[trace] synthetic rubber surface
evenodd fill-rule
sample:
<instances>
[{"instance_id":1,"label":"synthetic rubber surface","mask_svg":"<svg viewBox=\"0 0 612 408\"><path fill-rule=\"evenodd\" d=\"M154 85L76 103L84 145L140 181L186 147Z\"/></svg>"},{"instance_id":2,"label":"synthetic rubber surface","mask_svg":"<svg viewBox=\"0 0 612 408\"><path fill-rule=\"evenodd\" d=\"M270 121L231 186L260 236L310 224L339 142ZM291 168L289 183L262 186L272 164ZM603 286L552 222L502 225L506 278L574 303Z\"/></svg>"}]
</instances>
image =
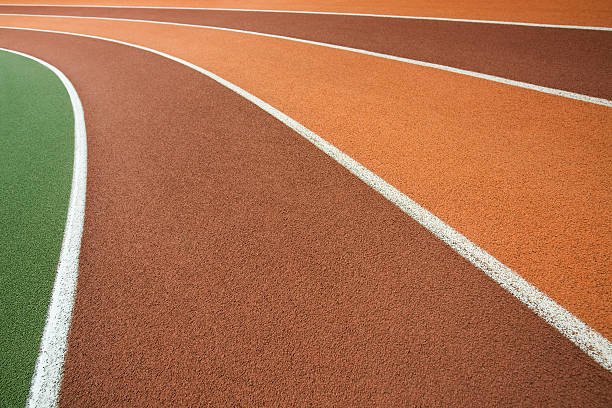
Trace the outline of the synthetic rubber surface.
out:
<instances>
[{"instance_id":1,"label":"synthetic rubber surface","mask_svg":"<svg viewBox=\"0 0 612 408\"><path fill-rule=\"evenodd\" d=\"M540 405L608 406L612 401L612 376L503 289L396 208L294 132L241 97L189 68L140 50L103 41L62 35L1 29L0 42L50 61L64 72L75 85L83 103L89 143L87 203L78 288L61 396L61 406L172 405L299 405L394 406L414 403L457 406Z\"/></svg>"},{"instance_id":2,"label":"synthetic rubber surface","mask_svg":"<svg viewBox=\"0 0 612 408\"><path fill-rule=\"evenodd\" d=\"M607 338L612 334L612 280L609 251L612 246L612 193L610 187L612 139L608 137L611 120L610 108L439 70L309 44L224 31L147 23L38 17L0 16L0 24L71 31L113 38L157 49L201 66L238 85L298 121L399 189L505 264Z\"/></svg>"},{"instance_id":3,"label":"synthetic rubber surface","mask_svg":"<svg viewBox=\"0 0 612 408\"><path fill-rule=\"evenodd\" d=\"M110 8L36 7L0 6L0 13L42 14L151 20L177 23L223 27L292 37L350 47L458 68L606 99L612 99L612 81L601 80L612 75L610 60L612 56L612 32L588 30L443 21L412 20L356 16L224 11Z\"/></svg>"}]
</instances>

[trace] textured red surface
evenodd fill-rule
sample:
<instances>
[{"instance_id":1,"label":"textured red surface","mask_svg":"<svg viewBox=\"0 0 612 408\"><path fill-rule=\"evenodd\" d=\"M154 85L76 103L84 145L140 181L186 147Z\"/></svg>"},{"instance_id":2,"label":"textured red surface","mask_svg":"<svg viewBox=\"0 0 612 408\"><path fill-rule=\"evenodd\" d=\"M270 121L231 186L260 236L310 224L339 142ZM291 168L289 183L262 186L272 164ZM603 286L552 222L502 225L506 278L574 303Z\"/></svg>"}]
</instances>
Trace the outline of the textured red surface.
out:
<instances>
[{"instance_id":1,"label":"textured red surface","mask_svg":"<svg viewBox=\"0 0 612 408\"><path fill-rule=\"evenodd\" d=\"M61 406L234 406L306 405L361 406L442 405L465 406L523 405L528 406L609 406L612 401L612 376L491 280L298 135L240 97L185 66L128 47L60 35L0 30L0 45L33 54L61 68L74 83L84 104L88 135L88 193L78 289L61 398Z\"/></svg>"},{"instance_id":2,"label":"textured red surface","mask_svg":"<svg viewBox=\"0 0 612 408\"><path fill-rule=\"evenodd\" d=\"M516 21L535 23L604 26L612 26L612 5L600 0L540 0L536 2L529 0L465 0L461 1L445 0L278 0L175 0L170 3L168 0L106 0L97 4L126 6L199 7L244 9L297 10L383 14L489 20ZM93 0L28 0L28 4L58 4L91 5ZM23 0L3 0L4 3L23 4Z\"/></svg>"},{"instance_id":3,"label":"textured red surface","mask_svg":"<svg viewBox=\"0 0 612 408\"><path fill-rule=\"evenodd\" d=\"M231 32L137 22L41 17L0 16L0 24L70 31L113 38L157 49L204 67L256 95L314 131L386 180L511 268L603 335L612 339L610 252L612 246L612 191L609 186L612 163L608 158L612 143L609 137L610 108L433 69L318 46Z\"/></svg>"},{"instance_id":4,"label":"textured red surface","mask_svg":"<svg viewBox=\"0 0 612 408\"><path fill-rule=\"evenodd\" d=\"M226 27L294 37L351 47L460 68L534 84L608 99L612 99L612 81L601 81L612 75L610 62L612 46L612 32L501 25L439 21L424 21L348 16L183 10L35 7L0 6L0 13L48 14L141 19Z\"/></svg>"}]
</instances>

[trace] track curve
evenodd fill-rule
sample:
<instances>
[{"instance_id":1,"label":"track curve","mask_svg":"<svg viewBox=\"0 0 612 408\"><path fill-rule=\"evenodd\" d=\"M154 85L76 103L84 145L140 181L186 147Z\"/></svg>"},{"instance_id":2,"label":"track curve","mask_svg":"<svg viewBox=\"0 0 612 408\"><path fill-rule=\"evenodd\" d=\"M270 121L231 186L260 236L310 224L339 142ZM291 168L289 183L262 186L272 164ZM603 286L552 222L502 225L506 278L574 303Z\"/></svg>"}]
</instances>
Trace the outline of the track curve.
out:
<instances>
[{"instance_id":1,"label":"track curve","mask_svg":"<svg viewBox=\"0 0 612 408\"><path fill-rule=\"evenodd\" d=\"M62 398L63 405L128 402L134 405L150 403L299 403L394 404L410 401L443 403L445 397L468 404L512 403L517 397L543 404L577 397L576 404L606 404L611 376L531 312L396 209L293 132L231 92L192 71L149 54L91 40L40 33L18 33L2 30L2 39L59 63L75 82L85 104L90 142L90 180L77 308L71 339ZM440 395L435 382L454 391ZM157 76L142 77L154 65ZM182 385L173 396L163 391ZM547 339L534 347L532 337Z\"/></svg>"},{"instance_id":2,"label":"track curve","mask_svg":"<svg viewBox=\"0 0 612 408\"><path fill-rule=\"evenodd\" d=\"M608 27L612 25L612 9L597 0L541 0L536 4L527 0L520 0L509 3L505 0L457 2L445 0L419 0L408 2L400 0L382 0L374 3L368 0L351 1L339 0L293 0L289 2L282 0L216 0L212 1L192 0L177 0L169 7L167 0L107 0L102 7L111 6L163 7L165 8L188 7L195 8L208 7L227 9L274 10L287 11L298 10L316 12L360 13L382 15L411 16L419 16L524 22ZM26 4L41 5L91 5L91 0L55 1L51 0L29 0ZM19 1L12 1L13 4L24 4Z\"/></svg>"},{"instance_id":3,"label":"track curve","mask_svg":"<svg viewBox=\"0 0 612 408\"><path fill-rule=\"evenodd\" d=\"M609 62L612 48L612 31L600 31L442 21L409 20L354 16L201 10L179 10L135 8L25 7L0 5L0 13L119 18L157 21L222 27L291 37L354 48L457 68L605 99L612 99L612 83L600 80L612 75Z\"/></svg>"},{"instance_id":4,"label":"track curve","mask_svg":"<svg viewBox=\"0 0 612 408\"><path fill-rule=\"evenodd\" d=\"M311 45L198 28L169 26L147 23L1 16L0 22L21 26L66 30L119 39L164 51L200 66L204 66L271 104L314 131L405 193L521 275L609 339L612 325L609 309L611 284L609 249L612 245L609 227L612 214L608 175L612 170L606 155L612 148L606 135L610 117L610 109L439 71Z\"/></svg>"}]
</instances>

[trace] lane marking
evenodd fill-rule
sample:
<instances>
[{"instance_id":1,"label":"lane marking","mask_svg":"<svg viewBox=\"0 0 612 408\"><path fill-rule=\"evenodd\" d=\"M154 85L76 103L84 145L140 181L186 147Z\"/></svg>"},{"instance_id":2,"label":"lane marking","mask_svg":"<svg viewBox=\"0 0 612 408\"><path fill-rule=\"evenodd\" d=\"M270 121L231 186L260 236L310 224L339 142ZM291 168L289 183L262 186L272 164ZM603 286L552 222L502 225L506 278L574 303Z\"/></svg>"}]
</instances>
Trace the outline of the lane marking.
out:
<instances>
[{"instance_id":1,"label":"lane marking","mask_svg":"<svg viewBox=\"0 0 612 408\"><path fill-rule=\"evenodd\" d=\"M23 56L39 63L51 70L62 82L69 95L73 107L75 140L72 185L66 223L56 276L39 351L31 383L26 407L51 407L56 405L61 382L64 359L67 346L67 337L70 325L78 275L78 266L84 219L87 161L86 132L82 104L75 89L67 77L56 67L36 57L17 51L1 48L0 50Z\"/></svg>"},{"instance_id":2,"label":"lane marking","mask_svg":"<svg viewBox=\"0 0 612 408\"><path fill-rule=\"evenodd\" d=\"M604 368L612 373L612 343L524 279L514 271L499 261L397 189L309 129L252 94L215 74L180 58L146 47L108 38L90 35L49 30L0 26L5 29L44 32L96 39L132 47L159 55L196 70L238 94L265 111L295 131L348 170L436 236L535 312L539 316L554 327Z\"/></svg>"},{"instance_id":3,"label":"lane marking","mask_svg":"<svg viewBox=\"0 0 612 408\"><path fill-rule=\"evenodd\" d=\"M443 65L416 60L349 47L291 37L229 28L181 23L147 20L116 18L72 16L50 15L22 14L0 13L0 16L9 16L32 17L86 19L96 20L119 21L145 23L218 30L285 40L319 46L372 56L401 62L445 71L477 78L508 85L563 97L604 106L612 107L612 100L609 100L557 89L546 87L505 78L452 67Z\"/></svg>"},{"instance_id":4,"label":"lane marking","mask_svg":"<svg viewBox=\"0 0 612 408\"><path fill-rule=\"evenodd\" d=\"M191 10L214 11L247 12L281 13L290 14L336 15L343 16L373 17L401 19L458 22L492 24L523 26L553 28L576 29L604 31L612 31L612 28L607 27L569 25L542 24L536 23L488 20L464 19L414 16L356 13L330 12L302 11L280 10L244 9L222 8L173 7L155 6L121 6L99 5L58 5L26 4L0 4L0 6L39 7L44 7L101 8L132 9L151 9L174 10Z\"/></svg>"}]
</instances>

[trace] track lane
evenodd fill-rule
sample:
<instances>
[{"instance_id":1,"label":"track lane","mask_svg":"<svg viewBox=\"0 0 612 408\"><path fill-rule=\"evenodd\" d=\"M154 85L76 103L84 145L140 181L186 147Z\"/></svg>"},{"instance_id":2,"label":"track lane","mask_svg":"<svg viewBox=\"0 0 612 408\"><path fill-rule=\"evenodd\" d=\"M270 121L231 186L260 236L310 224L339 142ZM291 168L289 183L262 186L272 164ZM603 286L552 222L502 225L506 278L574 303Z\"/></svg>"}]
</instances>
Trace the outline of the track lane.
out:
<instances>
[{"instance_id":1,"label":"track lane","mask_svg":"<svg viewBox=\"0 0 612 408\"><path fill-rule=\"evenodd\" d=\"M92 40L37 33L11 33L3 29L1 38L61 64L76 84L86 109L90 148L88 200L79 286L62 399L62 405L180 403L246 404L303 403L360 405L455 401L460 404L573 401L591 405L608 403L611 376L517 301L398 210L301 138L233 93L190 70L146 53ZM143 77L153 64L157 76Z\"/></svg>"},{"instance_id":2,"label":"track lane","mask_svg":"<svg viewBox=\"0 0 612 408\"><path fill-rule=\"evenodd\" d=\"M611 148L605 135L610 123L609 109L413 66L301 44L289 44L285 41L208 30L141 23L4 17L0 21L45 28L70 30L116 38L162 50L210 69L265 100L313 130L387 180L530 281L609 339L612 326L609 312L612 286L609 275L610 219L609 161L604 156Z\"/></svg>"},{"instance_id":3,"label":"track lane","mask_svg":"<svg viewBox=\"0 0 612 408\"><path fill-rule=\"evenodd\" d=\"M351 1L343 0L293 0L289 1L277 0L180 0L172 2L172 7L205 7L239 9L300 10L319 12L335 12L437 17L526 22L539 23L612 27L612 8L596 0L541 0L536 3L526 0L520 0L509 3L503 0L475 0L460 2L445 0L419 0L407 2L400 0L384 0L373 3L368 0ZM104 6L153 6L168 7L168 0L106 0ZM25 0L23 1L7 1L3 3L22 4L51 4L92 5L92 0L75 0L67 1Z\"/></svg>"},{"instance_id":4,"label":"track lane","mask_svg":"<svg viewBox=\"0 0 612 408\"><path fill-rule=\"evenodd\" d=\"M612 100L612 81L601 80L612 75L609 62L612 55L612 31L598 31L439 21L422 21L351 16L226 11L110 8L34 7L0 6L0 13L63 15L137 19L223 27L286 36L339 45L454 67L529 83Z\"/></svg>"}]
</instances>

